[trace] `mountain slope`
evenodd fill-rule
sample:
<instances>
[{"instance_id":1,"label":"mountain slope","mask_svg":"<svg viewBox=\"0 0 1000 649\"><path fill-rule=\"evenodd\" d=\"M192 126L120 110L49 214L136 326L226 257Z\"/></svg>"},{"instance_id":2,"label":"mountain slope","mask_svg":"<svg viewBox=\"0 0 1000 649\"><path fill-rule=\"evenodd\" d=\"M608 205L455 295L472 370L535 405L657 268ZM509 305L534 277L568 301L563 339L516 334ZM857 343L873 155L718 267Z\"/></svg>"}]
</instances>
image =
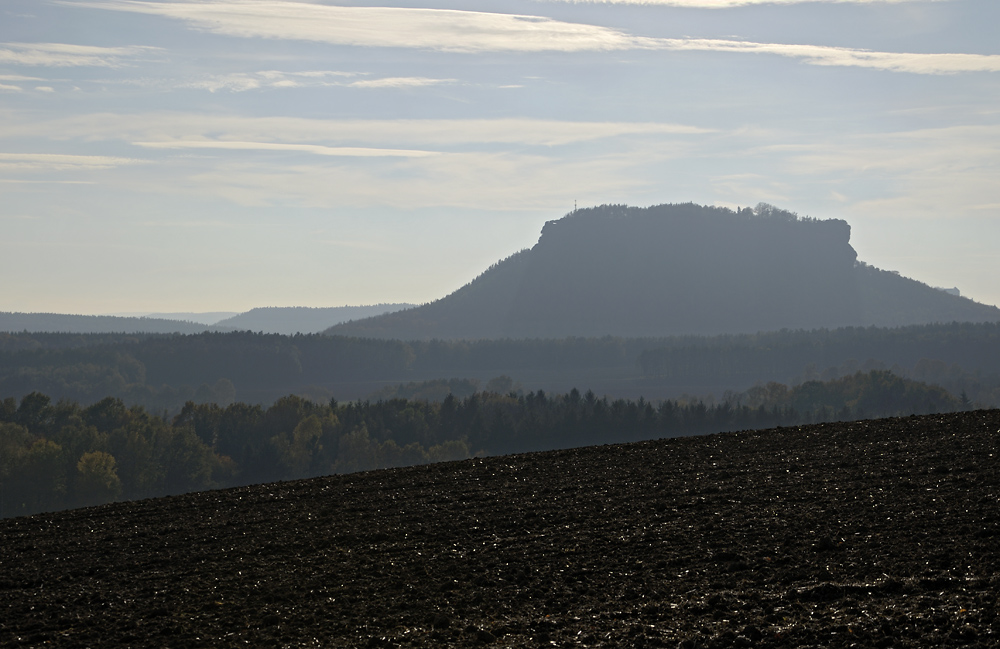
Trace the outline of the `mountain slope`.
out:
<instances>
[{"instance_id":1,"label":"mountain slope","mask_svg":"<svg viewBox=\"0 0 1000 649\"><path fill-rule=\"evenodd\" d=\"M684 334L714 334L863 325L889 326L957 321L1000 321L999 310L860 263L850 241L850 227L845 221L805 219L768 205L740 210L684 204L640 208L609 206L578 210L557 221L547 222L536 246L504 260L458 291L435 302L398 313L335 326L326 333L401 339L597 336L660 336Z\"/></svg>"},{"instance_id":2,"label":"mountain slope","mask_svg":"<svg viewBox=\"0 0 1000 649\"><path fill-rule=\"evenodd\" d=\"M523 250L492 266L468 284L443 299L428 304L375 317L345 323L327 329L326 333L390 339L397 338L488 338L503 337L506 332L506 323L519 295L524 278L529 269L528 261L529 251ZM415 335L401 336L402 332L422 332Z\"/></svg>"}]
</instances>

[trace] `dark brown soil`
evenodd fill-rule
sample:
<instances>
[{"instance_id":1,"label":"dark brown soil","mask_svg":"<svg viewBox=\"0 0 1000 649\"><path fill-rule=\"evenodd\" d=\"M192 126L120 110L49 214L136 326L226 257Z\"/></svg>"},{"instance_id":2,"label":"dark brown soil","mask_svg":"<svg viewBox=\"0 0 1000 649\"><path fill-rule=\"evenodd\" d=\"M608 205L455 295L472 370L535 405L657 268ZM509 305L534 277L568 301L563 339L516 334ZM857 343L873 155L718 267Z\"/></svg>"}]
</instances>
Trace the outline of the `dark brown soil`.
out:
<instances>
[{"instance_id":1,"label":"dark brown soil","mask_svg":"<svg viewBox=\"0 0 1000 649\"><path fill-rule=\"evenodd\" d=\"M977 412L780 429L503 457L243 488L0 521L0 646L312 647L423 646L839 647L996 646L1000 643L1000 447L1000 411Z\"/></svg>"}]
</instances>

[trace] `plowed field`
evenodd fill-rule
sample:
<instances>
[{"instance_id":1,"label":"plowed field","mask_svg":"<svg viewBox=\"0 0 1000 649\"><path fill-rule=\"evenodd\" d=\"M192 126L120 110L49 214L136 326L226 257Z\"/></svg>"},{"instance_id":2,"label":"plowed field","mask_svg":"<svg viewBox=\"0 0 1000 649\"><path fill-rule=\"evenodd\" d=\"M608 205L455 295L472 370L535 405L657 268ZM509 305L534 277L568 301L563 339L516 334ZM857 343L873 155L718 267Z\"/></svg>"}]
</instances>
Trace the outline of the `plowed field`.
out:
<instances>
[{"instance_id":1,"label":"plowed field","mask_svg":"<svg viewBox=\"0 0 1000 649\"><path fill-rule=\"evenodd\" d=\"M518 455L201 493L0 521L0 647L358 647L575 646L616 647L859 647L998 646L1000 637L1000 410L820 425Z\"/></svg>"}]
</instances>

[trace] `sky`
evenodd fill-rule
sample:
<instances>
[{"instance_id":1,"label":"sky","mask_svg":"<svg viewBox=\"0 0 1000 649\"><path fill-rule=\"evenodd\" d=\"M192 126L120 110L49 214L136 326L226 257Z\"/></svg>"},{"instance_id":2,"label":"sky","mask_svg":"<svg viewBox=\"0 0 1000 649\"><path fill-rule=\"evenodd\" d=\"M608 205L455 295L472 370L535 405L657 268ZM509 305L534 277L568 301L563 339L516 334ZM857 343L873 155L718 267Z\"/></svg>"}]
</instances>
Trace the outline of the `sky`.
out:
<instances>
[{"instance_id":1,"label":"sky","mask_svg":"<svg viewBox=\"0 0 1000 649\"><path fill-rule=\"evenodd\" d=\"M262 306L328 306L434 301L465 284L495 262L535 243L543 225L579 207L693 202L736 208L766 202L804 216L845 219L852 225L852 244L863 261L990 304L1000 304L1000 44L1000 3L995 0L477 0L411 0L347 3L274 0L3 0L0 14L0 311L80 313L243 311Z\"/></svg>"}]
</instances>

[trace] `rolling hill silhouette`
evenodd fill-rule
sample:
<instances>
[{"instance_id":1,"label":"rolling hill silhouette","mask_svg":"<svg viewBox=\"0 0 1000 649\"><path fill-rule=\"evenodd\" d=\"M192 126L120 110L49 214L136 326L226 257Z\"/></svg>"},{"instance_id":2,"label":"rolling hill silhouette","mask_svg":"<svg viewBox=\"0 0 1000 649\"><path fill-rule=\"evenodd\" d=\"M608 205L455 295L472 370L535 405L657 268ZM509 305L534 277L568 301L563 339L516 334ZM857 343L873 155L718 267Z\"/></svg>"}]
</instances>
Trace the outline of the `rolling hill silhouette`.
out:
<instances>
[{"instance_id":1,"label":"rolling hill silhouette","mask_svg":"<svg viewBox=\"0 0 1000 649\"><path fill-rule=\"evenodd\" d=\"M688 203L639 208L613 205L579 210L545 225L537 244L496 264L461 289L441 299L419 307L333 326L325 333L396 339L560 338L570 336L651 336L740 333L786 329L810 329L860 325L892 326L958 321L1000 321L1000 310L861 263L850 243L850 227L845 221L804 218L765 204L737 211Z\"/></svg>"}]
</instances>

